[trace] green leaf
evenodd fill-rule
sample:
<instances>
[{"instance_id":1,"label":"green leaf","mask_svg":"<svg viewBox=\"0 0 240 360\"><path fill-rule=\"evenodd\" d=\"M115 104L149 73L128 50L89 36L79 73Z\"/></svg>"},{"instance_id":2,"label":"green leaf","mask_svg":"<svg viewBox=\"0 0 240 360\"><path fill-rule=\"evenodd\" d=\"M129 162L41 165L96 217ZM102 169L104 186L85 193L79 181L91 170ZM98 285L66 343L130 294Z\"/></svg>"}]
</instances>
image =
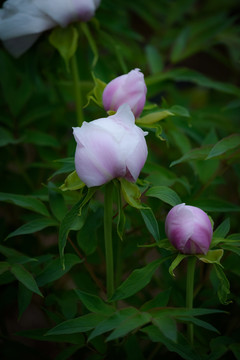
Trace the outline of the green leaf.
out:
<instances>
[{"instance_id":1,"label":"green leaf","mask_svg":"<svg viewBox=\"0 0 240 360\"><path fill-rule=\"evenodd\" d=\"M159 227L157 221L153 212L150 208L145 208L147 209L141 209L140 211L144 221L147 228L154 238L157 243L159 243L160 239Z\"/></svg>"},{"instance_id":2,"label":"green leaf","mask_svg":"<svg viewBox=\"0 0 240 360\"><path fill-rule=\"evenodd\" d=\"M148 63L152 74L158 73L162 71L163 67L163 61L162 57L155 46L151 45L147 45L145 49Z\"/></svg>"},{"instance_id":3,"label":"green leaf","mask_svg":"<svg viewBox=\"0 0 240 360\"><path fill-rule=\"evenodd\" d=\"M238 343L234 343L229 346L229 347L233 353L236 359L239 360L240 360L240 344Z\"/></svg>"},{"instance_id":4,"label":"green leaf","mask_svg":"<svg viewBox=\"0 0 240 360\"><path fill-rule=\"evenodd\" d=\"M10 264L7 262L0 262L0 275L9 270L10 270Z\"/></svg>"},{"instance_id":5,"label":"green leaf","mask_svg":"<svg viewBox=\"0 0 240 360\"><path fill-rule=\"evenodd\" d=\"M220 302L225 305L229 304L231 301L228 300L228 296L230 293L230 285L228 280L223 270L218 264L214 264L214 268L217 276L219 280L218 295Z\"/></svg>"},{"instance_id":6,"label":"green leaf","mask_svg":"<svg viewBox=\"0 0 240 360\"><path fill-rule=\"evenodd\" d=\"M68 175L64 182L65 183L61 185L60 188L62 191L73 190L77 190L82 189L85 185L80 179L78 176L76 171L73 171L72 173Z\"/></svg>"},{"instance_id":7,"label":"green leaf","mask_svg":"<svg viewBox=\"0 0 240 360\"><path fill-rule=\"evenodd\" d=\"M18 280L28 289L33 292L41 296L43 296L39 289L37 284L34 278L33 277L22 265L18 264L12 264L10 270L11 272L16 278Z\"/></svg>"},{"instance_id":8,"label":"green leaf","mask_svg":"<svg viewBox=\"0 0 240 360\"><path fill-rule=\"evenodd\" d=\"M55 327L49 330L46 334L47 336L50 335L71 334L89 331L96 327L98 324L106 318L107 317L101 314L89 313L91 314L84 315L80 317L62 322Z\"/></svg>"},{"instance_id":9,"label":"green leaf","mask_svg":"<svg viewBox=\"0 0 240 360\"><path fill-rule=\"evenodd\" d=\"M196 255L199 260L205 263L216 264L220 265L221 267L220 261L223 255L224 251L221 249L218 249L214 250L209 250L207 254L205 255Z\"/></svg>"},{"instance_id":10,"label":"green leaf","mask_svg":"<svg viewBox=\"0 0 240 360\"><path fill-rule=\"evenodd\" d=\"M178 320L181 321L188 323L191 323L195 325L206 329L211 331L219 333L219 331L213 326L207 322L200 320L194 317L178 317Z\"/></svg>"},{"instance_id":11,"label":"green leaf","mask_svg":"<svg viewBox=\"0 0 240 360\"><path fill-rule=\"evenodd\" d=\"M48 184L49 202L50 207L53 214L56 218L57 220L62 221L67 211L67 208L65 204L64 199L62 195L57 188L53 183L49 182Z\"/></svg>"},{"instance_id":12,"label":"green leaf","mask_svg":"<svg viewBox=\"0 0 240 360\"><path fill-rule=\"evenodd\" d=\"M160 307L164 307L168 304L171 292L171 289L167 289L167 290L162 291L156 296L151 300L142 305L140 309L143 311L147 311L153 308Z\"/></svg>"},{"instance_id":13,"label":"green leaf","mask_svg":"<svg viewBox=\"0 0 240 360\"><path fill-rule=\"evenodd\" d=\"M173 342L177 342L177 328L176 321L170 316L163 316L165 315L154 318L153 317L152 323L163 333L165 337L173 341Z\"/></svg>"},{"instance_id":14,"label":"green leaf","mask_svg":"<svg viewBox=\"0 0 240 360\"><path fill-rule=\"evenodd\" d=\"M139 313L141 312L129 317L122 322L121 323L107 338L106 341L108 341L116 339L124 336L130 332L146 324L151 321L151 316L147 313Z\"/></svg>"},{"instance_id":15,"label":"green leaf","mask_svg":"<svg viewBox=\"0 0 240 360\"><path fill-rule=\"evenodd\" d=\"M41 214L46 216L50 216L50 215L47 209L43 203L39 200L33 197L29 196L15 194L5 193L0 193L0 201L8 202L13 204L27 209Z\"/></svg>"},{"instance_id":16,"label":"green leaf","mask_svg":"<svg viewBox=\"0 0 240 360\"><path fill-rule=\"evenodd\" d=\"M165 186L155 186L151 188L146 192L146 196L155 197L172 206L174 206L182 203L182 201L176 192L170 188Z\"/></svg>"},{"instance_id":17,"label":"green leaf","mask_svg":"<svg viewBox=\"0 0 240 360\"><path fill-rule=\"evenodd\" d=\"M207 199L196 200L192 200L191 205L194 206L198 207L207 212L239 212L240 210L240 206L237 205L233 203L228 202L224 200L208 197Z\"/></svg>"},{"instance_id":18,"label":"green leaf","mask_svg":"<svg viewBox=\"0 0 240 360\"><path fill-rule=\"evenodd\" d=\"M230 150L231 150L239 146L240 144L240 134L233 134L221 140L216 144L213 147L206 158L206 160L215 157L219 156Z\"/></svg>"},{"instance_id":19,"label":"green leaf","mask_svg":"<svg viewBox=\"0 0 240 360\"><path fill-rule=\"evenodd\" d=\"M6 237L6 240L12 237L22 235L31 234L44 229L48 227L54 226L58 226L58 222L54 219L50 218L39 218L34 220L33 220L21 226L17 229L11 233Z\"/></svg>"},{"instance_id":20,"label":"green leaf","mask_svg":"<svg viewBox=\"0 0 240 360\"><path fill-rule=\"evenodd\" d=\"M180 333L178 333L178 339L180 338L181 339L181 343L179 342L177 343L171 340L164 336L162 332L155 326L153 325L149 325L151 326L144 327L141 331L149 336L150 340L153 342L159 342L165 345L168 350L172 352L176 352L182 358L188 360L201 360L201 359L200 355L195 352L190 345Z\"/></svg>"},{"instance_id":21,"label":"green leaf","mask_svg":"<svg viewBox=\"0 0 240 360\"><path fill-rule=\"evenodd\" d=\"M112 301L125 299L133 295L139 291L147 285L150 281L154 273L157 269L162 263L170 258L170 256L166 256L168 257L161 258L154 261L144 267L140 269L134 270L126 280L118 287L110 300Z\"/></svg>"},{"instance_id":22,"label":"green leaf","mask_svg":"<svg viewBox=\"0 0 240 360\"><path fill-rule=\"evenodd\" d=\"M12 144L16 144L20 142L20 139L15 139L11 133L6 129L2 127L0 127L0 147L7 146L5 145Z\"/></svg>"},{"instance_id":23,"label":"green leaf","mask_svg":"<svg viewBox=\"0 0 240 360\"><path fill-rule=\"evenodd\" d=\"M131 206L138 209L143 209L144 207L141 203L140 197L141 199L141 194L140 190L136 184L130 182L123 178L120 178L119 180L121 184L121 188L123 196L126 202Z\"/></svg>"},{"instance_id":24,"label":"green leaf","mask_svg":"<svg viewBox=\"0 0 240 360\"><path fill-rule=\"evenodd\" d=\"M230 230L230 219L228 218L224 220L217 228L214 232L213 235L213 237L219 238L223 238L227 235Z\"/></svg>"},{"instance_id":25,"label":"green leaf","mask_svg":"<svg viewBox=\"0 0 240 360\"><path fill-rule=\"evenodd\" d=\"M102 299L95 295L79 290L75 290L75 292L80 300L88 310L95 313L99 313L107 316L112 314L115 311L113 307L109 305L106 304Z\"/></svg>"},{"instance_id":26,"label":"green leaf","mask_svg":"<svg viewBox=\"0 0 240 360\"><path fill-rule=\"evenodd\" d=\"M180 317L184 316L191 317L199 316L222 313L226 313L227 312L220 310L216 309L196 308L190 309L186 308L166 307L164 308L157 309L153 309L149 311L151 315L155 318L167 315L172 316L177 318Z\"/></svg>"},{"instance_id":27,"label":"green leaf","mask_svg":"<svg viewBox=\"0 0 240 360\"><path fill-rule=\"evenodd\" d=\"M84 336L82 334L72 335L65 334L63 335L51 335L45 336L45 335L48 330L49 329L43 328L39 329L34 329L17 332L17 335L36 340L40 341L59 342L83 345L85 344Z\"/></svg>"},{"instance_id":28,"label":"green leaf","mask_svg":"<svg viewBox=\"0 0 240 360\"><path fill-rule=\"evenodd\" d=\"M77 256L73 254L65 254L65 267L63 271L63 269L59 258L52 260L50 260L49 264L43 269L41 273L37 276L36 281L38 285L39 286L43 286L60 278L70 271L72 267L83 262L84 261Z\"/></svg>"},{"instance_id":29,"label":"green leaf","mask_svg":"<svg viewBox=\"0 0 240 360\"><path fill-rule=\"evenodd\" d=\"M114 184L116 188L117 196L117 232L120 239L123 240L123 238L125 227L126 219L123 208L122 204L121 189L121 185L119 181L117 181L113 180Z\"/></svg>"},{"instance_id":30,"label":"green leaf","mask_svg":"<svg viewBox=\"0 0 240 360\"><path fill-rule=\"evenodd\" d=\"M180 254L180 252L171 264L169 268L169 271L170 275L175 276L174 272L173 272L175 269L180 263L183 259L189 256L190 255Z\"/></svg>"},{"instance_id":31,"label":"green leaf","mask_svg":"<svg viewBox=\"0 0 240 360\"><path fill-rule=\"evenodd\" d=\"M47 133L34 130L27 130L25 131L24 142L29 143L36 145L43 146L55 147L59 147L61 145L55 137Z\"/></svg>"},{"instance_id":32,"label":"green leaf","mask_svg":"<svg viewBox=\"0 0 240 360\"><path fill-rule=\"evenodd\" d=\"M89 337L88 340L89 341L98 336L105 333L110 331L116 328L128 318L137 314L138 314L138 310L136 308L128 307L130 308L125 308L120 310L113 314L109 317L100 322L92 332Z\"/></svg>"},{"instance_id":33,"label":"green leaf","mask_svg":"<svg viewBox=\"0 0 240 360\"><path fill-rule=\"evenodd\" d=\"M225 250L230 251L237 254L239 257L240 255L240 251L239 244L236 246L228 245L227 242L228 242L226 239L226 244L222 244L221 247Z\"/></svg>"},{"instance_id":34,"label":"green leaf","mask_svg":"<svg viewBox=\"0 0 240 360\"><path fill-rule=\"evenodd\" d=\"M85 22L81 22L81 28L85 35L88 41L90 47L92 51L94 56L92 64L92 68L93 66L94 68L97 63L99 55L98 54L98 50L97 46L95 42L95 40L90 31L87 23Z\"/></svg>"},{"instance_id":35,"label":"green leaf","mask_svg":"<svg viewBox=\"0 0 240 360\"><path fill-rule=\"evenodd\" d=\"M31 301L33 293L20 282L19 281L18 292L18 311L19 313L18 318L19 321L22 316L22 315L29 305Z\"/></svg>"},{"instance_id":36,"label":"green leaf","mask_svg":"<svg viewBox=\"0 0 240 360\"><path fill-rule=\"evenodd\" d=\"M49 37L49 40L51 44L52 45L57 49L64 60L68 69L69 64L69 61L75 53L77 49L78 43L78 32L76 28L72 25L69 26L64 28L58 27L54 28L51 33Z\"/></svg>"},{"instance_id":37,"label":"green leaf","mask_svg":"<svg viewBox=\"0 0 240 360\"><path fill-rule=\"evenodd\" d=\"M59 234L59 249L60 257L63 268L63 270L65 266L64 263L64 251L66 244L68 235L70 231L75 229L76 231L76 224L77 226L78 231L83 225L85 220L83 213L80 217L79 213L80 209L90 200L91 196L93 196L94 192L90 190L93 188L90 188L88 193L78 202L73 206L65 216L60 225Z\"/></svg>"},{"instance_id":38,"label":"green leaf","mask_svg":"<svg viewBox=\"0 0 240 360\"><path fill-rule=\"evenodd\" d=\"M193 149L186 153L180 158L179 159L172 162L171 161L170 167L174 166L183 162L185 162L193 160L204 160L209 153L212 147L211 145L205 145L205 146Z\"/></svg>"}]
</instances>

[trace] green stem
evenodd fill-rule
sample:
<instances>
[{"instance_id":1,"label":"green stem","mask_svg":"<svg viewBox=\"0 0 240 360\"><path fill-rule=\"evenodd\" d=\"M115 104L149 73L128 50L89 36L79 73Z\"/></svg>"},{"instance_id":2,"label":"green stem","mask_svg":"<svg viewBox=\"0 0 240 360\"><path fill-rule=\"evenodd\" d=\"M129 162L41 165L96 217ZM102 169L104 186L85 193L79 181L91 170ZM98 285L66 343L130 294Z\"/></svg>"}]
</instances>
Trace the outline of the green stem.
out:
<instances>
[{"instance_id":1,"label":"green stem","mask_svg":"<svg viewBox=\"0 0 240 360\"><path fill-rule=\"evenodd\" d=\"M195 269L196 257L194 256L190 256L188 257L187 274L186 293L186 306L188 309L192 309L193 307L193 301L194 281L194 277ZM191 343L192 344L193 344L194 336L194 329L193 324L188 324L187 327L188 338Z\"/></svg>"},{"instance_id":2,"label":"green stem","mask_svg":"<svg viewBox=\"0 0 240 360\"><path fill-rule=\"evenodd\" d=\"M77 116L77 123L79 127L81 126L84 120L84 118L82 108L83 107L82 102L82 96L80 87L80 83L78 67L77 62L76 55L74 54L71 59L71 68L73 80L74 90L75 99Z\"/></svg>"},{"instance_id":3,"label":"green stem","mask_svg":"<svg viewBox=\"0 0 240 360\"><path fill-rule=\"evenodd\" d=\"M104 206L104 234L105 244L106 264L106 268L107 290L107 294L108 300L113 295L114 291L114 275L113 256L112 235L112 231L113 201L113 184L114 183L110 182L106 185L105 191Z\"/></svg>"}]
</instances>

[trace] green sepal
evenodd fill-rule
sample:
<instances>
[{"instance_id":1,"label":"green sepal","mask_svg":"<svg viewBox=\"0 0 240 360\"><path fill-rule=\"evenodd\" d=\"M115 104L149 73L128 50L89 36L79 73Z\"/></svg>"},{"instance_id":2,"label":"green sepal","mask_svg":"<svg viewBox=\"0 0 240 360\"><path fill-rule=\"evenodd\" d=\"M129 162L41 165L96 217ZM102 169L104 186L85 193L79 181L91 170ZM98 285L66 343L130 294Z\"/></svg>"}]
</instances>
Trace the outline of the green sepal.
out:
<instances>
[{"instance_id":1,"label":"green sepal","mask_svg":"<svg viewBox=\"0 0 240 360\"><path fill-rule=\"evenodd\" d=\"M138 209L142 209L147 208L141 202L140 197L141 199L141 193L139 187L135 184L130 182L123 178L119 178L119 179L121 186L121 190L124 198L127 203L131 206Z\"/></svg>"},{"instance_id":2,"label":"green sepal","mask_svg":"<svg viewBox=\"0 0 240 360\"><path fill-rule=\"evenodd\" d=\"M98 106L103 107L102 100L102 95L105 88L107 84L101 80L95 77L94 73L92 71L93 82L94 80L94 86L92 90L88 93L87 98L87 102L85 106L83 107L85 108L88 106L91 100L97 104Z\"/></svg>"},{"instance_id":3,"label":"green sepal","mask_svg":"<svg viewBox=\"0 0 240 360\"><path fill-rule=\"evenodd\" d=\"M77 29L72 25L66 28L56 27L51 33L49 37L49 40L51 44L52 45L56 48L64 60L66 65L67 69L69 69L69 61L75 53L77 49L78 43L78 39L79 35Z\"/></svg>"},{"instance_id":4,"label":"green sepal","mask_svg":"<svg viewBox=\"0 0 240 360\"><path fill-rule=\"evenodd\" d=\"M64 182L59 188L63 191L65 191L70 190L70 191L82 189L85 185L80 179L78 176L76 171L74 171L68 175Z\"/></svg>"},{"instance_id":5,"label":"green sepal","mask_svg":"<svg viewBox=\"0 0 240 360\"><path fill-rule=\"evenodd\" d=\"M174 116L174 115L171 111L167 110L161 110L159 111L153 112L146 115L142 117L137 119L136 122L137 125L140 125L148 127L148 125L151 125L157 123L157 122L162 120L169 116Z\"/></svg>"},{"instance_id":6,"label":"green sepal","mask_svg":"<svg viewBox=\"0 0 240 360\"><path fill-rule=\"evenodd\" d=\"M169 268L169 272L171 276L175 277L175 276L174 272L173 272L178 265L179 265L182 260L189 256L190 256L192 255L188 255L179 253L175 259L174 259Z\"/></svg>"},{"instance_id":7,"label":"green sepal","mask_svg":"<svg viewBox=\"0 0 240 360\"><path fill-rule=\"evenodd\" d=\"M220 263L220 261L224 253L225 252L221 249L217 249L215 250L209 250L207 254L205 255L196 255L197 258L201 261L205 263L216 264L221 265L219 266L223 267Z\"/></svg>"}]
</instances>

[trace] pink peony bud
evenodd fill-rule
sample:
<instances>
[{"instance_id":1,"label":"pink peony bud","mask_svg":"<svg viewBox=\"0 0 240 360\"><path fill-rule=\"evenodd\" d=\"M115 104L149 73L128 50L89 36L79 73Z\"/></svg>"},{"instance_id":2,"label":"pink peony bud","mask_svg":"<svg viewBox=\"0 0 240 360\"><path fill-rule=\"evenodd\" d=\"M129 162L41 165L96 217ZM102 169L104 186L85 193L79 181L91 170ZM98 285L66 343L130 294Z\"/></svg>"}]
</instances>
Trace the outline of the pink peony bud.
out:
<instances>
[{"instance_id":1,"label":"pink peony bud","mask_svg":"<svg viewBox=\"0 0 240 360\"><path fill-rule=\"evenodd\" d=\"M122 75L116 78L109 83L104 90L102 99L105 110L108 111L110 110L117 111L120 106L125 103L129 104L130 107L136 118L140 115L145 105L147 88L144 80L144 76L138 68L129 72L128 74Z\"/></svg>"},{"instance_id":2,"label":"pink peony bud","mask_svg":"<svg viewBox=\"0 0 240 360\"><path fill-rule=\"evenodd\" d=\"M119 177L123 177L132 182L136 181L143 166L146 160L148 151L144 136L148 133L143 132L139 127L135 125L135 119L129 105L125 104L120 107L115 115L104 118L98 119L88 123L85 121L81 127L73 128L73 132L77 145L75 156L75 165L78 176L88 187L98 186L108 182L112 179Z\"/></svg>"},{"instance_id":3,"label":"pink peony bud","mask_svg":"<svg viewBox=\"0 0 240 360\"><path fill-rule=\"evenodd\" d=\"M3 7L0 11L0 38L4 43L5 46L13 56L17 57L27 51L38 38L42 32L57 26L65 27L70 23L74 21L88 21L94 14L101 0L8 0L4 2Z\"/></svg>"},{"instance_id":4,"label":"pink peony bud","mask_svg":"<svg viewBox=\"0 0 240 360\"><path fill-rule=\"evenodd\" d=\"M166 234L168 238L172 245L182 253L187 254L207 254L211 241L213 232L212 225L206 213L202 210L196 207L185 205L184 203L173 207L168 214L166 220L165 224L165 228Z\"/></svg>"}]
</instances>

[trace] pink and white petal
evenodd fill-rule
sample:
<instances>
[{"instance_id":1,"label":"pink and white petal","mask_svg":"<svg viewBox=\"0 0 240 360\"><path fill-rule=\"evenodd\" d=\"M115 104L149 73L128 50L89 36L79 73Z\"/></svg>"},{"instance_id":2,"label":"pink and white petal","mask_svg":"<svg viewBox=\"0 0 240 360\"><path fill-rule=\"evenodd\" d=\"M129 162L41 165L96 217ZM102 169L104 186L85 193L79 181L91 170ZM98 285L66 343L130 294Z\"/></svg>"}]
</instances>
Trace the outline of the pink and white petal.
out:
<instances>
[{"instance_id":1,"label":"pink and white petal","mask_svg":"<svg viewBox=\"0 0 240 360\"><path fill-rule=\"evenodd\" d=\"M28 35L11 39L7 40L4 41L4 45L10 54L17 58L27 51L37 40L41 34L31 34L33 35Z\"/></svg>"}]
</instances>

